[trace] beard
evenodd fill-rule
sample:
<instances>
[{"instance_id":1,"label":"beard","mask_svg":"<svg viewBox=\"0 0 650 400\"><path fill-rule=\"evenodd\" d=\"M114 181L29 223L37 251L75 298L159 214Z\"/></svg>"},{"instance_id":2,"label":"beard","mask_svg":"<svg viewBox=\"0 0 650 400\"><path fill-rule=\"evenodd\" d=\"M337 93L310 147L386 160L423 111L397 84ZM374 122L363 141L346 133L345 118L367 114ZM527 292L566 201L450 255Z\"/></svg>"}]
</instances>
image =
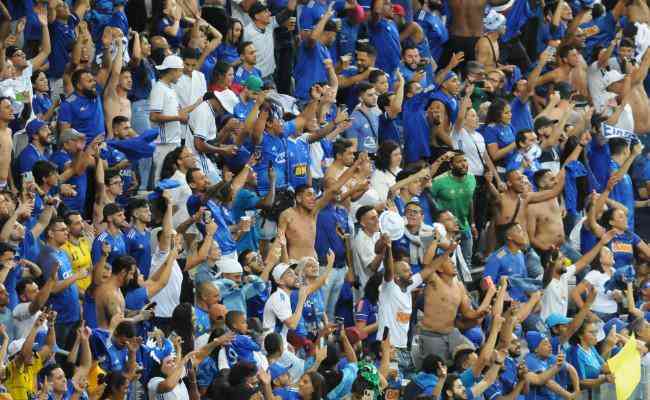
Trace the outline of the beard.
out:
<instances>
[{"instance_id":1,"label":"beard","mask_svg":"<svg viewBox=\"0 0 650 400\"><path fill-rule=\"evenodd\" d=\"M94 99L97 97L97 93L95 89L94 88L92 89L83 89L82 91L82 95L90 99Z\"/></svg>"},{"instance_id":2,"label":"beard","mask_svg":"<svg viewBox=\"0 0 650 400\"><path fill-rule=\"evenodd\" d=\"M459 169L453 168L452 167L451 172L455 177L462 177L466 175L467 173L468 172L463 169Z\"/></svg>"}]
</instances>

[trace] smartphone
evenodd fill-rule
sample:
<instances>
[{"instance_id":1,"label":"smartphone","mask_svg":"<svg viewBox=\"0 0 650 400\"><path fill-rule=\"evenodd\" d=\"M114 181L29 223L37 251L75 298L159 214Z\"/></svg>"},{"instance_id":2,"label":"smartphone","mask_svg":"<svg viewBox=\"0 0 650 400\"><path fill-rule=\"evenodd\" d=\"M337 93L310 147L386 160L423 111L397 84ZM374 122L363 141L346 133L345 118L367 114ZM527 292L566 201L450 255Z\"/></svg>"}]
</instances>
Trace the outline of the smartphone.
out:
<instances>
[{"instance_id":1,"label":"smartphone","mask_svg":"<svg viewBox=\"0 0 650 400\"><path fill-rule=\"evenodd\" d=\"M153 310L157 305L157 303L156 302L152 302L148 304L144 307L144 310Z\"/></svg>"},{"instance_id":2,"label":"smartphone","mask_svg":"<svg viewBox=\"0 0 650 400\"><path fill-rule=\"evenodd\" d=\"M59 94L59 99L60 97L61 102L65 101L66 97L65 94Z\"/></svg>"},{"instance_id":3,"label":"smartphone","mask_svg":"<svg viewBox=\"0 0 650 400\"><path fill-rule=\"evenodd\" d=\"M382 340L385 341L389 336L389 327L386 326L384 329L383 334Z\"/></svg>"},{"instance_id":4,"label":"smartphone","mask_svg":"<svg viewBox=\"0 0 650 400\"><path fill-rule=\"evenodd\" d=\"M336 317L336 323L337 327L336 331L336 335L340 335L341 334L341 330L344 329L344 318L340 317Z\"/></svg>"}]
</instances>

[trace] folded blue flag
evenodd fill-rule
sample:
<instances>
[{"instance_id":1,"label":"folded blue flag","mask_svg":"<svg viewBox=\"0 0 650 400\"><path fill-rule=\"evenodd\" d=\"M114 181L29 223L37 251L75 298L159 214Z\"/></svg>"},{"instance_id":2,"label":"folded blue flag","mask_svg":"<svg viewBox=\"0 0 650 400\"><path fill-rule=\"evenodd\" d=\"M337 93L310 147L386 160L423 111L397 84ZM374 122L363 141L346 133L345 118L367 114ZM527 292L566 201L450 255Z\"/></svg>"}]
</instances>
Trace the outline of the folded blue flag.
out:
<instances>
[{"instance_id":1,"label":"folded blue flag","mask_svg":"<svg viewBox=\"0 0 650 400\"><path fill-rule=\"evenodd\" d=\"M159 128L150 129L135 137L121 140L108 140L107 145L122 152L132 162L136 161L140 159L152 157L155 149L155 144L151 143L159 136Z\"/></svg>"}]
</instances>

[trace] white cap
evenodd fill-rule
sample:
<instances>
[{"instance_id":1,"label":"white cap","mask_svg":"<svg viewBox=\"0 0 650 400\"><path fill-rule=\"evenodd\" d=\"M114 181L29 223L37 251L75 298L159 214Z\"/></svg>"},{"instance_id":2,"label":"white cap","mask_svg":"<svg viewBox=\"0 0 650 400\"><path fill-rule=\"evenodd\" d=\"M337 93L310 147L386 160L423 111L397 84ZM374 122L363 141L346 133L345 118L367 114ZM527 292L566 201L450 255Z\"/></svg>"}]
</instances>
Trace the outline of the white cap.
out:
<instances>
[{"instance_id":1,"label":"white cap","mask_svg":"<svg viewBox=\"0 0 650 400\"><path fill-rule=\"evenodd\" d=\"M9 343L8 350L8 358L12 358L13 357L20 352L26 340L25 338L21 338L13 341Z\"/></svg>"},{"instance_id":2,"label":"white cap","mask_svg":"<svg viewBox=\"0 0 650 400\"><path fill-rule=\"evenodd\" d=\"M296 264L279 263L273 268L272 275L277 284L278 280L279 281L287 270L295 266Z\"/></svg>"},{"instance_id":3,"label":"white cap","mask_svg":"<svg viewBox=\"0 0 650 400\"><path fill-rule=\"evenodd\" d=\"M237 260L226 257L222 257L216 264L219 269L219 274L227 273L228 274L234 274L243 273L243 269Z\"/></svg>"},{"instance_id":4,"label":"white cap","mask_svg":"<svg viewBox=\"0 0 650 400\"><path fill-rule=\"evenodd\" d=\"M240 101L236 94L227 88L226 90L220 91L214 91L215 96L227 113L233 114L234 106L240 102Z\"/></svg>"},{"instance_id":5,"label":"white cap","mask_svg":"<svg viewBox=\"0 0 650 400\"><path fill-rule=\"evenodd\" d=\"M166 56L161 65L156 66L156 69L160 70L175 69L182 69L185 67L181 58L175 55L168 55L170 56Z\"/></svg>"},{"instance_id":6,"label":"white cap","mask_svg":"<svg viewBox=\"0 0 650 400\"><path fill-rule=\"evenodd\" d=\"M504 16L493 9L490 10L483 20L485 29L488 32L493 32L498 30L505 24L506 20L505 16Z\"/></svg>"},{"instance_id":7,"label":"white cap","mask_svg":"<svg viewBox=\"0 0 650 400\"><path fill-rule=\"evenodd\" d=\"M619 71L615 70L612 69L606 73L603 79L605 88L609 87L612 84L620 81L624 79L625 75L621 74Z\"/></svg>"},{"instance_id":8,"label":"white cap","mask_svg":"<svg viewBox=\"0 0 650 400\"><path fill-rule=\"evenodd\" d=\"M381 232L389 235L391 242L399 239L404 235L405 227L404 218L396 212L392 211L384 211L379 218L379 227Z\"/></svg>"}]
</instances>

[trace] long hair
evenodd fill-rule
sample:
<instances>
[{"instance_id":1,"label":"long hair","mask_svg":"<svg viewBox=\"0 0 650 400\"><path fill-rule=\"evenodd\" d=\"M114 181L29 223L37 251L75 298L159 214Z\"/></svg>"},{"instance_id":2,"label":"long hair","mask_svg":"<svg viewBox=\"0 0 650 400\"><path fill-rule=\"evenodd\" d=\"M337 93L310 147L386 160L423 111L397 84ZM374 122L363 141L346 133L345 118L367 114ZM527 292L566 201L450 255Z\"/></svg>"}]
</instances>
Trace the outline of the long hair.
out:
<instances>
[{"instance_id":1,"label":"long hair","mask_svg":"<svg viewBox=\"0 0 650 400\"><path fill-rule=\"evenodd\" d=\"M182 151L185 147L179 146L166 155L163 161L160 175L160 179L166 179L171 177L176 171L178 169L176 163L180 159L180 155Z\"/></svg>"},{"instance_id":2,"label":"long hair","mask_svg":"<svg viewBox=\"0 0 650 400\"><path fill-rule=\"evenodd\" d=\"M500 98L496 98L490 105L488 109L485 121L486 124L502 124L503 114L504 110L508 104L506 101Z\"/></svg>"},{"instance_id":3,"label":"long hair","mask_svg":"<svg viewBox=\"0 0 650 400\"><path fill-rule=\"evenodd\" d=\"M178 305L173 311L170 326L173 331L183 339L182 348L183 354L186 354L194 350L194 345L193 328L192 319L193 307L191 303L186 302Z\"/></svg>"},{"instance_id":4,"label":"long hair","mask_svg":"<svg viewBox=\"0 0 650 400\"><path fill-rule=\"evenodd\" d=\"M391 155L393 151L399 148L399 144L391 140L386 140L380 145L377 152L377 156L375 160L375 165L378 170L389 172L390 165L391 159Z\"/></svg>"},{"instance_id":5,"label":"long hair","mask_svg":"<svg viewBox=\"0 0 650 400\"><path fill-rule=\"evenodd\" d=\"M379 272L371 276L367 282L364 288L364 294L363 299L369 301L375 305L378 303L379 292L379 288L383 280L383 273Z\"/></svg>"}]
</instances>

